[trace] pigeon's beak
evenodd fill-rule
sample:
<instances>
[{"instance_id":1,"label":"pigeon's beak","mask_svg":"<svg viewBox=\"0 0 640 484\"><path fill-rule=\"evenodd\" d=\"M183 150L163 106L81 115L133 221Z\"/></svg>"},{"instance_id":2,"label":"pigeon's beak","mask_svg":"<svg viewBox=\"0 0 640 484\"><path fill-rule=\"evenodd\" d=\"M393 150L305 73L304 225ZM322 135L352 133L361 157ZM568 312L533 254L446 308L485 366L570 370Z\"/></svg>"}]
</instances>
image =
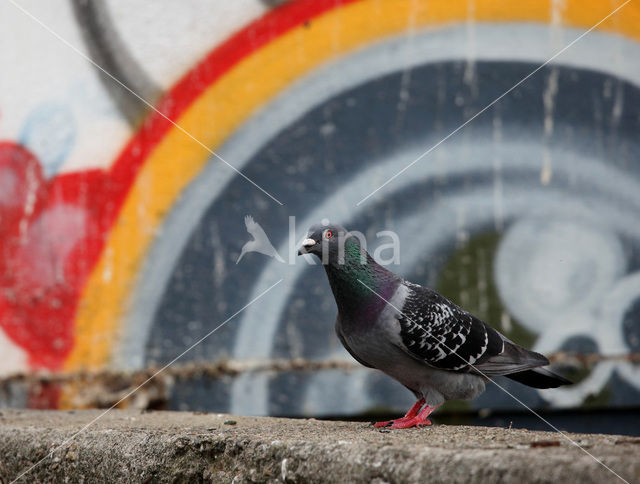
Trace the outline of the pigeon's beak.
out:
<instances>
[{"instance_id":1,"label":"pigeon's beak","mask_svg":"<svg viewBox=\"0 0 640 484\"><path fill-rule=\"evenodd\" d=\"M306 238L303 242L301 247L298 252L298 255L302 255L308 253L308 250L318 243L314 239L310 238Z\"/></svg>"}]
</instances>

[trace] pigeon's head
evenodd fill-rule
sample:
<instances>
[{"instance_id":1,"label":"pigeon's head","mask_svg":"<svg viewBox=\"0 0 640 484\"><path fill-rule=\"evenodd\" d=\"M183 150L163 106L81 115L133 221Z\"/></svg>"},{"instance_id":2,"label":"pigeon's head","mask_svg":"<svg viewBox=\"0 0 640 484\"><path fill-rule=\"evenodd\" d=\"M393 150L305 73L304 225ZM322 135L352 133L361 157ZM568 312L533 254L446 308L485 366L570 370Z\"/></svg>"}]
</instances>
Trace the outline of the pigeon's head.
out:
<instances>
[{"instance_id":1,"label":"pigeon's head","mask_svg":"<svg viewBox=\"0 0 640 484\"><path fill-rule=\"evenodd\" d=\"M308 254L313 254L319 257L325 264L337 258L344 248L345 243L347 239L352 237L348 231L343 227L337 224L317 224L310 227L307 236L299 250L297 255Z\"/></svg>"}]
</instances>

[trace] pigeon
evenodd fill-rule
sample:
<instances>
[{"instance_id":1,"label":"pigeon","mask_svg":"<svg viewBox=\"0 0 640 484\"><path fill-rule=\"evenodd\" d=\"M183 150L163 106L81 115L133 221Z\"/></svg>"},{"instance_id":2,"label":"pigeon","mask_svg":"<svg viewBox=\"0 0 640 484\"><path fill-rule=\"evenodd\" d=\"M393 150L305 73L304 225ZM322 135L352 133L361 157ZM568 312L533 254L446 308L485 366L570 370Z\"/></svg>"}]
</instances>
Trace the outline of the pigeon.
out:
<instances>
[{"instance_id":1,"label":"pigeon","mask_svg":"<svg viewBox=\"0 0 640 484\"><path fill-rule=\"evenodd\" d=\"M408 281L379 265L362 247L358 238L338 224L312 226L298 253L315 255L320 258L325 269L338 309L335 328L339 340L354 359L364 366L377 369L398 381L412 392L417 400L404 417L388 421L373 423L375 427L407 428L431 425L429 415L446 400L470 400L485 391L485 383L496 376L501 375L533 388L554 388L572 383L542 367L550 363L545 356L519 346L493 328L431 289Z\"/></svg>"},{"instance_id":2,"label":"pigeon","mask_svg":"<svg viewBox=\"0 0 640 484\"><path fill-rule=\"evenodd\" d=\"M275 257L280 262L285 262L273 246L262 228L250 215L246 215L244 219L247 231L253 238L253 239L245 243L242 248L239 256L236 262L237 265L245 254L251 252L258 252L271 257Z\"/></svg>"}]
</instances>

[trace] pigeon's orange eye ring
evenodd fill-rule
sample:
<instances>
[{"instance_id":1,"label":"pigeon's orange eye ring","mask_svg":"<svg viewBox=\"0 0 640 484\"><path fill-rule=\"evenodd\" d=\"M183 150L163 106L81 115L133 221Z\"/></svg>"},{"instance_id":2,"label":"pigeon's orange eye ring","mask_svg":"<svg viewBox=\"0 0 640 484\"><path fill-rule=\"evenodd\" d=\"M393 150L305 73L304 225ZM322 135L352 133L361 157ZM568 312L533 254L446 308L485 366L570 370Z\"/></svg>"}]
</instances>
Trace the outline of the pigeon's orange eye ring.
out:
<instances>
[{"instance_id":1,"label":"pigeon's orange eye ring","mask_svg":"<svg viewBox=\"0 0 640 484\"><path fill-rule=\"evenodd\" d=\"M327 230L325 233L325 238L327 239L331 239L334 235L332 231L331 230Z\"/></svg>"}]
</instances>

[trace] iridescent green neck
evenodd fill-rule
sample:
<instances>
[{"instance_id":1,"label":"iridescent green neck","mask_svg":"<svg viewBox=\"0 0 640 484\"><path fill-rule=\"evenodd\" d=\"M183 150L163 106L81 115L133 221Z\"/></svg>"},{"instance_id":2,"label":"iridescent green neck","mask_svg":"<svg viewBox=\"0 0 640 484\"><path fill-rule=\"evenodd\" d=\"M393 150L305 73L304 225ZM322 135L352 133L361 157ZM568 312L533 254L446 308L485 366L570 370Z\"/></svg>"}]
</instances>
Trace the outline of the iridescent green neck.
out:
<instances>
[{"instance_id":1,"label":"iridescent green neck","mask_svg":"<svg viewBox=\"0 0 640 484\"><path fill-rule=\"evenodd\" d=\"M386 305L385 300L389 299L399 284L400 278L382 267L352 238L348 238L345 243L343 260L335 259L325 267L329 281L337 303L339 312L343 318L370 320Z\"/></svg>"}]
</instances>

